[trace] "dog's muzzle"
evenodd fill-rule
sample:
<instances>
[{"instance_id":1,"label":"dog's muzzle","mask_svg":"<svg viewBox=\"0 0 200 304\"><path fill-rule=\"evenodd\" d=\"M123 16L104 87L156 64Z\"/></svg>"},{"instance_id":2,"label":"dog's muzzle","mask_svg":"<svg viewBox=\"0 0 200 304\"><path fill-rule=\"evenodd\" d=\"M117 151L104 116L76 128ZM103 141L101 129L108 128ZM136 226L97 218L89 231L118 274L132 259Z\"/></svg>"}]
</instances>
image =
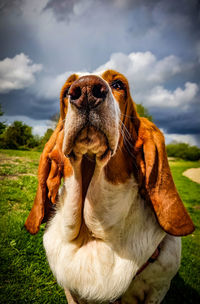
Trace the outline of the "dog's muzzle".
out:
<instances>
[{"instance_id":1,"label":"dog's muzzle","mask_svg":"<svg viewBox=\"0 0 200 304\"><path fill-rule=\"evenodd\" d=\"M65 155L69 155L77 146L83 151L94 153L94 155L97 150L98 143L102 148L106 146L111 151L111 155L115 151L118 138L117 134L118 130L117 112L114 99L110 87L100 76L90 75L81 77L74 82L72 84L68 92L69 107L65 125L65 132L63 146L63 151Z\"/></svg>"}]
</instances>

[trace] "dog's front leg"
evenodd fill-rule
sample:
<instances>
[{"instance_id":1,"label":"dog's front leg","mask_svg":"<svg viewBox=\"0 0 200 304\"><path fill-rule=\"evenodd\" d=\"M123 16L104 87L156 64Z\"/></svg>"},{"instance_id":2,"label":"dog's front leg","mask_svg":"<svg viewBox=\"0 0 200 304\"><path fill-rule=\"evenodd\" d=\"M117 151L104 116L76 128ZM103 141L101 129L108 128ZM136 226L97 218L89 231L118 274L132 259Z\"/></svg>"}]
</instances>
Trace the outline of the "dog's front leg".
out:
<instances>
[{"instance_id":1,"label":"dog's front leg","mask_svg":"<svg viewBox=\"0 0 200 304\"><path fill-rule=\"evenodd\" d=\"M65 195L63 211L63 215L65 234L68 241L72 241L73 240L78 236L80 229L82 221L82 184L81 169L81 165L82 155L77 153L75 157L75 155L70 156L70 161L72 165L73 170L73 174L68 178L66 178L64 182L65 188L66 193L67 191L67 195Z\"/></svg>"}]
</instances>

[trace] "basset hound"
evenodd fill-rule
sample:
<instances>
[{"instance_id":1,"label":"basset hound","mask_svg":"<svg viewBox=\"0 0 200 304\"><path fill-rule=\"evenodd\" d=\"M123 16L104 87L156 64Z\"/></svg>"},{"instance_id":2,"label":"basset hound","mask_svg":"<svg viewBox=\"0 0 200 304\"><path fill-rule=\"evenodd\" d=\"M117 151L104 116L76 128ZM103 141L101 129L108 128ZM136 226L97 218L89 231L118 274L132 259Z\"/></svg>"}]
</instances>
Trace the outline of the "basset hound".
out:
<instances>
[{"instance_id":1,"label":"basset hound","mask_svg":"<svg viewBox=\"0 0 200 304\"><path fill-rule=\"evenodd\" d=\"M127 79L121 74L111 69L102 73L82 75L74 74L69 77L61 90L60 99L60 119L54 132L45 146L40 159L38 175L38 188L33 207L25 223L26 229L32 234L38 233L41 222L47 221L43 242L50 267L59 284L63 287L69 304L78 303L121 303L125 304L142 303L160 303L169 289L171 280L179 269L181 256L181 240L179 236L184 236L193 232L194 226L179 196L174 184L168 163L163 135L153 123L137 114L135 105L131 97ZM62 177L65 183L60 187Z\"/></svg>"}]
</instances>

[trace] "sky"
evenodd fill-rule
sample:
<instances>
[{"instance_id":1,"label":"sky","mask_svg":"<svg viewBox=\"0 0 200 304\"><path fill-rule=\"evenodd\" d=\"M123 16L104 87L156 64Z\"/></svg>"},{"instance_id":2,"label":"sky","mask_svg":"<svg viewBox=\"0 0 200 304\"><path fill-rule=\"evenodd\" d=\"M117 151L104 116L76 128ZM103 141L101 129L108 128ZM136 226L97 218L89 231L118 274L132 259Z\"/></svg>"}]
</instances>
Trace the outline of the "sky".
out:
<instances>
[{"instance_id":1,"label":"sky","mask_svg":"<svg viewBox=\"0 0 200 304\"><path fill-rule=\"evenodd\" d=\"M0 101L4 115L1 120L11 124L14 120L20 120L32 126L34 134L43 135L46 129L52 125L50 119L54 114L59 112L59 93L64 82L71 73L78 72L93 72L111 68L121 72L128 78L133 99L137 103L142 103L153 117L155 124L165 133L166 143L173 141L184 142L200 146L200 0L192 0L93 0L0 0Z\"/></svg>"}]
</instances>

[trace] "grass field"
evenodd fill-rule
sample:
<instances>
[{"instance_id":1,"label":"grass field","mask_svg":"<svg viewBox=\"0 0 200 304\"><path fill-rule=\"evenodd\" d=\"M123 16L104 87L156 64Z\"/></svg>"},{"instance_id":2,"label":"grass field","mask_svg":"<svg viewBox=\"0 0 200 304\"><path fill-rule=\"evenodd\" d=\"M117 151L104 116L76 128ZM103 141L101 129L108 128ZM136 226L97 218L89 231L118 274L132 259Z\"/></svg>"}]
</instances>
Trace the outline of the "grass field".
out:
<instances>
[{"instance_id":1,"label":"grass field","mask_svg":"<svg viewBox=\"0 0 200 304\"><path fill-rule=\"evenodd\" d=\"M44 250L42 246L42 237L44 229L43 224L40 231L36 236L31 236L23 227L26 218L32 205L37 185L37 168L40 153L36 152L18 151L0 150L0 182L1 186L0 195L0 200L1 204L0 209L1 214L0 219L0 234L1 238L0 247L0 260L1 266L0 277L0 303L66 303L64 293L58 285L52 275L47 263ZM182 263L179 272L173 280L171 287L163 303L168 304L174 303L189 304L200 304L200 185L191 181L182 175L182 172L189 168L200 167L200 162L188 162L179 160L171 162L170 164L174 179L179 192L196 226L196 230L192 235L182 238L183 249L182 256Z\"/></svg>"}]
</instances>

